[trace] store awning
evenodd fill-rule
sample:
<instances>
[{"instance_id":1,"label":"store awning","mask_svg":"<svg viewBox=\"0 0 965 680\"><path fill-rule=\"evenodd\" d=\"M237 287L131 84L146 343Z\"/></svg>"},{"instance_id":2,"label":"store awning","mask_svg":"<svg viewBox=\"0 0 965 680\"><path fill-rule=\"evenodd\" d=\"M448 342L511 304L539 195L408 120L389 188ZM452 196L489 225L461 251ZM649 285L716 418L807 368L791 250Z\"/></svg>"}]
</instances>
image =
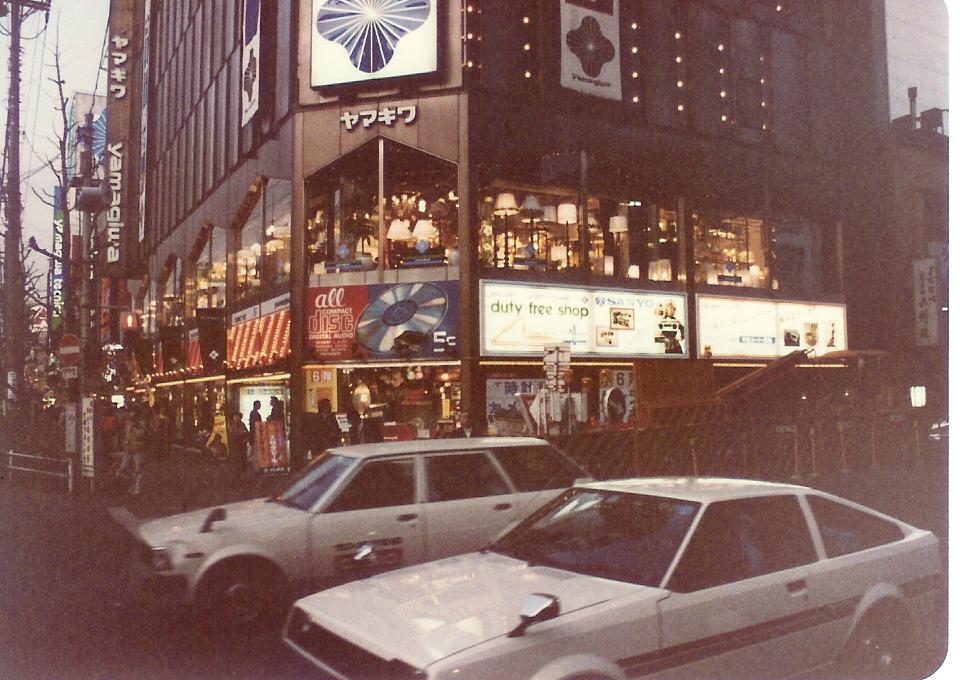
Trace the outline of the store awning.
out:
<instances>
[{"instance_id":1,"label":"store awning","mask_svg":"<svg viewBox=\"0 0 965 680\"><path fill-rule=\"evenodd\" d=\"M265 366L290 355L290 330L291 318L289 309L283 309L275 312L246 321L230 328L228 334L228 368L235 370Z\"/></svg>"}]
</instances>

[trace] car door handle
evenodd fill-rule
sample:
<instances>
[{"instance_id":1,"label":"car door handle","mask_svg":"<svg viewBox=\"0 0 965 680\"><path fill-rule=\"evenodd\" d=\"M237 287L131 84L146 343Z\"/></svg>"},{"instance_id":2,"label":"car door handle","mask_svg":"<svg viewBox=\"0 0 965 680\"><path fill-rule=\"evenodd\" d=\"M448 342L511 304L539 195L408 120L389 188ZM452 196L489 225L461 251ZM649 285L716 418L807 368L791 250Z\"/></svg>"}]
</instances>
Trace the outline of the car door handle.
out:
<instances>
[{"instance_id":1,"label":"car door handle","mask_svg":"<svg viewBox=\"0 0 965 680\"><path fill-rule=\"evenodd\" d=\"M414 513L408 513L402 514L397 516L397 520L401 522L406 522L414 520L418 518L418 514Z\"/></svg>"},{"instance_id":2,"label":"car door handle","mask_svg":"<svg viewBox=\"0 0 965 680\"><path fill-rule=\"evenodd\" d=\"M807 585L805 579L800 579L786 583L786 590L792 595L799 595L807 592Z\"/></svg>"},{"instance_id":3,"label":"car door handle","mask_svg":"<svg viewBox=\"0 0 965 680\"><path fill-rule=\"evenodd\" d=\"M508 510L512 508L512 504L510 503L499 503L494 506L494 510L501 511Z\"/></svg>"}]
</instances>

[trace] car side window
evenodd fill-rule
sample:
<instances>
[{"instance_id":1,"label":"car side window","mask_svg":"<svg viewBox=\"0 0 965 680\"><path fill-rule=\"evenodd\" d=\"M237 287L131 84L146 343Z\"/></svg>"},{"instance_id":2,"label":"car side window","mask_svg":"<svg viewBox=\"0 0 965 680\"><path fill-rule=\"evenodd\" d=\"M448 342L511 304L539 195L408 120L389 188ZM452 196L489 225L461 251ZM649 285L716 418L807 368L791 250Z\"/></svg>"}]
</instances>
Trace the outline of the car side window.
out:
<instances>
[{"instance_id":1,"label":"car side window","mask_svg":"<svg viewBox=\"0 0 965 680\"><path fill-rule=\"evenodd\" d=\"M522 447L498 447L493 450L493 454L509 476L516 488L525 492L570 487L577 478L589 476L575 464L551 446L524 446Z\"/></svg>"},{"instance_id":2,"label":"car side window","mask_svg":"<svg viewBox=\"0 0 965 680\"><path fill-rule=\"evenodd\" d=\"M816 495L808 495L807 499L816 522L828 557L837 557L873 547L901 540L905 536L900 527L892 522L852 507Z\"/></svg>"},{"instance_id":3,"label":"car side window","mask_svg":"<svg viewBox=\"0 0 965 680\"><path fill-rule=\"evenodd\" d=\"M428 480L428 502L436 502L509 494L510 490L490 459L484 452L428 456L426 460Z\"/></svg>"},{"instance_id":4,"label":"car side window","mask_svg":"<svg viewBox=\"0 0 965 680\"><path fill-rule=\"evenodd\" d=\"M413 504L415 500L415 467L413 458L367 461L325 511L335 512L379 508Z\"/></svg>"},{"instance_id":5,"label":"car side window","mask_svg":"<svg viewBox=\"0 0 965 680\"><path fill-rule=\"evenodd\" d=\"M795 496L783 495L715 502L708 505L667 586L675 592L691 592L778 571L813 562L817 557L813 541L800 505Z\"/></svg>"}]
</instances>

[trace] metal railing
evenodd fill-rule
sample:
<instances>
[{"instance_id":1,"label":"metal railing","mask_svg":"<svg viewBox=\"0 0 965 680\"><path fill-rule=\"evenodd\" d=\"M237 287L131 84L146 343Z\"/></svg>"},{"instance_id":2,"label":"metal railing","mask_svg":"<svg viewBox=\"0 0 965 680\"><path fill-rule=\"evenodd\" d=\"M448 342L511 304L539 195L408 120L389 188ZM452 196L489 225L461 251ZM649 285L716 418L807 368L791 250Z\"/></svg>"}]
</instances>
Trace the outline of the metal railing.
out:
<instances>
[{"instance_id":1,"label":"metal railing","mask_svg":"<svg viewBox=\"0 0 965 680\"><path fill-rule=\"evenodd\" d=\"M73 461L69 458L55 458L14 452L13 450L7 450L7 469L46 476L66 479L69 493L73 491L74 483L74 470ZM63 467L63 471L58 470Z\"/></svg>"}]
</instances>

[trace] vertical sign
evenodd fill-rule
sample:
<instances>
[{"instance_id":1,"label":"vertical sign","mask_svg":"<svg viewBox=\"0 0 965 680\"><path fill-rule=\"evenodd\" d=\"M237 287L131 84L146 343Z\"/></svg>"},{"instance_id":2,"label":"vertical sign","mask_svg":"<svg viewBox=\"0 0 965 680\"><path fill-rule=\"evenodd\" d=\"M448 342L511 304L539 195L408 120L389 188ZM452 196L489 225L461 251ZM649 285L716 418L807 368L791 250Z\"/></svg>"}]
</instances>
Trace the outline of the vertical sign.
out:
<instances>
[{"instance_id":1,"label":"vertical sign","mask_svg":"<svg viewBox=\"0 0 965 680\"><path fill-rule=\"evenodd\" d=\"M76 454L78 451L77 426L77 402L70 402L65 406L64 411L65 451L68 454Z\"/></svg>"},{"instance_id":2,"label":"vertical sign","mask_svg":"<svg viewBox=\"0 0 965 680\"><path fill-rule=\"evenodd\" d=\"M561 50L561 86L589 95L618 100L622 100L619 27L619 0L561 0L560 10L561 18L560 32Z\"/></svg>"},{"instance_id":3,"label":"vertical sign","mask_svg":"<svg viewBox=\"0 0 965 680\"><path fill-rule=\"evenodd\" d=\"M81 413L81 476L89 478L94 478L94 399L90 397L84 397L82 400Z\"/></svg>"},{"instance_id":4,"label":"vertical sign","mask_svg":"<svg viewBox=\"0 0 965 680\"><path fill-rule=\"evenodd\" d=\"M53 248L54 257L53 261L53 271L51 279L51 296L52 316L50 320L50 331L54 333L60 330L63 322L64 310L64 276L63 257L64 235L63 193L60 186L54 186Z\"/></svg>"},{"instance_id":5,"label":"vertical sign","mask_svg":"<svg viewBox=\"0 0 965 680\"><path fill-rule=\"evenodd\" d=\"M241 123L242 127L248 124L258 110L261 62L260 45L261 0L245 0L243 22L244 33L241 69Z\"/></svg>"},{"instance_id":6,"label":"vertical sign","mask_svg":"<svg viewBox=\"0 0 965 680\"><path fill-rule=\"evenodd\" d=\"M144 7L144 17L141 56L142 56L141 93L141 114L139 118L140 125L139 170L138 228L138 242L144 241L146 233L146 216L145 212L146 196L146 172L148 128L150 80L150 65L149 61L150 49L151 7L151 0L145 0Z\"/></svg>"},{"instance_id":7,"label":"vertical sign","mask_svg":"<svg viewBox=\"0 0 965 680\"><path fill-rule=\"evenodd\" d=\"M920 346L934 346L939 344L938 302L937 279L937 268L935 258L926 258L913 261L915 326L916 344Z\"/></svg>"}]
</instances>

